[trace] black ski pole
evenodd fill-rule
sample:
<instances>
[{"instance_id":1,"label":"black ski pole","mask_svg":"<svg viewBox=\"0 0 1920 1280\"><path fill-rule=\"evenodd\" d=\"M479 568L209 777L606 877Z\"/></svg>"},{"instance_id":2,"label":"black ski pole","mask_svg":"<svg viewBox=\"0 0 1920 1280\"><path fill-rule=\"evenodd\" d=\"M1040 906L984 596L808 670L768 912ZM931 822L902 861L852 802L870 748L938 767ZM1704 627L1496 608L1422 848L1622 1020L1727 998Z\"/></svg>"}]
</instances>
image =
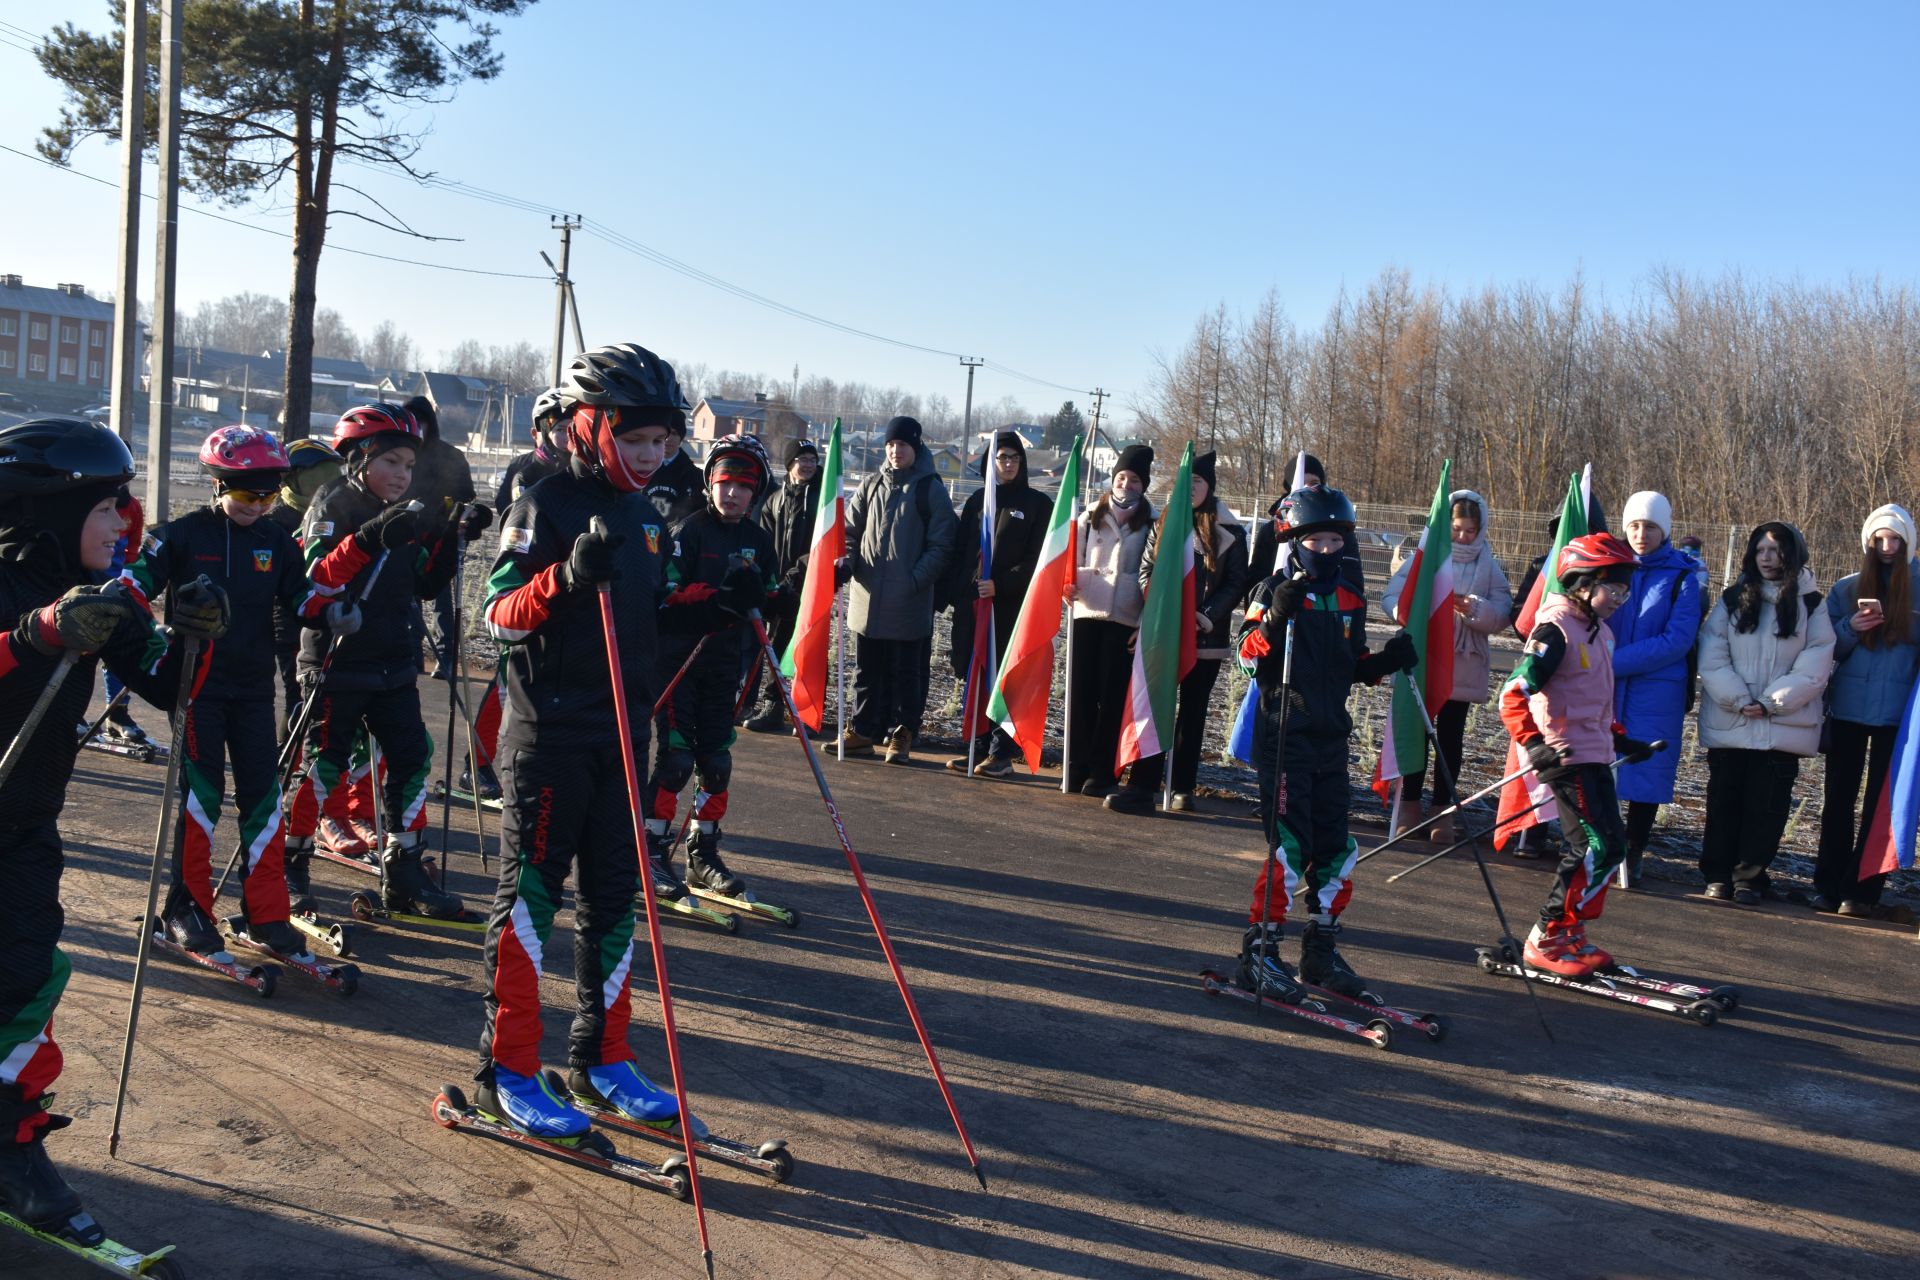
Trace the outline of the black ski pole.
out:
<instances>
[{"instance_id":1,"label":"black ski pole","mask_svg":"<svg viewBox=\"0 0 1920 1280\"><path fill-rule=\"evenodd\" d=\"M1280 857L1279 835L1286 798L1284 763L1292 692L1291 680L1296 618L1290 615L1287 621L1283 643L1281 694L1281 707L1275 734L1272 791L1265 827L1266 841L1260 945L1266 945L1272 918L1271 909L1275 863ZM1263 1006L1255 1001L1254 1008L1257 1014Z\"/></svg>"},{"instance_id":2,"label":"black ski pole","mask_svg":"<svg viewBox=\"0 0 1920 1280\"><path fill-rule=\"evenodd\" d=\"M82 746L93 740L115 708L128 698L131 692L130 687L123 685L120 691L109 699L105 709L94 721L90 723L80 735L79 740Z\"/></svg>"},{"instance_id":3,"label":"black ski pole","mask_svg":"<svg viewBox=\"0 0 1920 1280\"><path fill-rule=\"evenodd\" d=\"M456 523L452 596L453 620L453 652L449 655L452 666L447 679L449 702L444 750L439 886L444 891L449 861L450 815L452 799L452 756L456 711L465 720L468 754L468 769L476 826L476 837L484 872L490 870L482 803L479 795L476 741L471 714L467 710L464 698L465 639L463 621L463 574L465 541L460 528ZM456 520L465 515L466 503L458 508Z\"/></svg>"},{"instance_id":4,"label":"black ski pole","mask_svg":"<svg viewBox=\"0 0 1920 1280\"><path fill-rule=\"evenodd\" d=\"M22 758L57 693L63 685L77 661L78 655L69 650L64 651L13 740L0 758L0 787L4 787L5 783Z\"/></svg>"},{"instance_id":5,"label":"black ski pole","mask_svg":"<svg viewBox=\"0 0 1920 1280\"><path fill-rule=\"evenodd\" d=\"M1528 764L1471 795L1431 815L1419 823L1405 828L1361 855L1356 861L1356 866L1417 833L1427 829L1447 817L1460 814L1469 806L1497 792L1509 783L1533 771L1533 766Z\"/></svg>"}]
</instances>

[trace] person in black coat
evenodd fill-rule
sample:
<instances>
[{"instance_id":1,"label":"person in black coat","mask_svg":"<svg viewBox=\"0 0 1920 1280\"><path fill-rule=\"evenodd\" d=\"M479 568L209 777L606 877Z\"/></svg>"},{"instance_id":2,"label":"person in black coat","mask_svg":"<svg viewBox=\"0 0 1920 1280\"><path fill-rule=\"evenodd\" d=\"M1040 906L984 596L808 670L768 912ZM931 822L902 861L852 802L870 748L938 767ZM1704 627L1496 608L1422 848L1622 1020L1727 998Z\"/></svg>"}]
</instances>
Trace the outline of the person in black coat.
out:
<instances>
[{"instance_id":1,"label":"person in black coat","mask_svg":"<svg viewBox=\"0 0 1920 1280\"><path fill-rule=\"evenodd\" d=\"M424 396L414 396L401 406L414 416L424 434L406 499L422 502L427 520L443 517L460 505L476 502L470 464L463 450L442 438L434 404ZM416 649L423 634L436 662L427 674L436 679L452 679L461 639L454 635L454 609L450 581L426 601L413 604L412 612L416 628ZM491 512L477 527L483 530L491 520Z\"/></svg>"},{"instance_id":2,"label":"person in black coat","mask_svg":"<svg viewBox=\"0 0 1920 1280\"><path fill-rule=\"evenodd\" d=\"M818 447L812 440L796 439L788 441L783 456L786 480L762 505L758 522L772 537L775 567L783 587L796 601L804 583L814 532L819 496L820 459ZM752 732L778 732L790 725L776 670L765 672L757 709L744 725ZM776 653L785 654L797 627L798 611L785 611L778 619L771 636Z\"/></svg>"}]
</instances>

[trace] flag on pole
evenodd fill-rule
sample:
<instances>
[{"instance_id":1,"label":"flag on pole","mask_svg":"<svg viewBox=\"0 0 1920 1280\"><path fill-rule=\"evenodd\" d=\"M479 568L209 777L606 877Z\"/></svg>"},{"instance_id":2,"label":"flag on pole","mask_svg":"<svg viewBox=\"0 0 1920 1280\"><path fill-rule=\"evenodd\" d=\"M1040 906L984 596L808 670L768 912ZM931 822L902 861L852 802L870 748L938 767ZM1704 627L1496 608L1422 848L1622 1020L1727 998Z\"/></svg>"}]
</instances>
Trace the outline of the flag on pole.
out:
<instances>
[{"instance_id":1,"label":"flag on pole","mask_svg":"<svg viewBox=\"0 0 1920 1280\"><path fill-rule=\"evenodd\" d=\"M1920 826L1920 681L1916 681L1896 736L1889 769L1868 828L1857 876L1862 880L1898 869L1910 869L1915 865L1916 828Z\"/></svg>"},{"instance_id":2,"label":"flag on pole","mask_svg":"<svg viewBox=\"0 0 1920 1280\"><path fill-rule=\"evenodd\" d=\"M800 596L796 631L781 662L781 674L793 681L792 697L800 719L814 735L821 733L829 689L829 655L832 647L836 564L847 554L844 503L841 493L841 421L835 418L824 455L809 558Z\"/></svg>"},{"instance_id":3,"label":"flag on pole","mask_svg":"<svg viewBox=\"0 0 1920 1280\"><path fill-rule=\"evenodd\" d=\"M1259 694L1257 686L1251 678L1254 667L1237 658L1249 678L1248 687L1240 705L1229 739L1229 755L1249 765L1254 763L1254 745L1255 725L1259 712ZM1292 542L1276 540L1274 558L1270 571L1271 576L1285 574L1291 562ZM1297 453L1292 480L1287 491L1288 495L1306 486L1306 453L1304 449Z\"/></svg>"},{"instance_id":4,"label":"flag on pole","mask_svg":"<svg viewBox=\"0 0 1920 1280\"><path fill-rule=\"evenodd\" d=\"M1171 750L1178 684L1191 671L1198 657L1194 618L1197 609L1190 485L1194 452L1192 442L1187 443L1169 495L1156 546L1156 557L1147 585L1115 768Z\"/></svg>"},{"instance_id":5,"label":"flag on pole","mask_svg":"<svg viewBox=\"0 0 1920 1280\"><path fill-rule=\"evenodd\" d=\"M971 741L990 731L993 723L986 711L987 695L995 674L993 670L995 649L993 600L976 595L971 603L974 627L963 694L962 724L965 737ZM997 479L994 460L997 433L983 452L981 469L983 484L978 543L979 565L977 581L989 581L992 572L994 527L997 517Z\"/></svg>"},{"instance_id":6,"label":"flag on pole","mask_svg":"<svg viewBox=\"0 0 1920 1280\"><path fill-rule=\"evenodd\" d=\"M1060 631L1064 588L1073 575L1077 561L1075 508L1079 491L1081 440L1076 437L1055 501L1036 567L1010 636L987 710L989 720L1004 725L1023 752L1031 771L1038 773L1051 693L1055 639Z\"/></svg>"},{"instance_id":7,"label":"flag on pole","mask_svg":"<svg viewBox=\"0 0 1920 1280\"><path fill-rule=\"evenodd\" d=\"M1430 505L1428 518L1399 597L1398 621L1412 637L1418 657L1411 674L1399 671L1393 678L1390 711L1371 788L1389 805L1393 781L1403 777L1419 780L1426 767L1428 745L1426 723L1453 694L1454 602L1449 503L1451 460L1443 461L1441 476ZM1414 701L1417 697L1425 702L1426 716Z\"/></svg>"}]
</instances>

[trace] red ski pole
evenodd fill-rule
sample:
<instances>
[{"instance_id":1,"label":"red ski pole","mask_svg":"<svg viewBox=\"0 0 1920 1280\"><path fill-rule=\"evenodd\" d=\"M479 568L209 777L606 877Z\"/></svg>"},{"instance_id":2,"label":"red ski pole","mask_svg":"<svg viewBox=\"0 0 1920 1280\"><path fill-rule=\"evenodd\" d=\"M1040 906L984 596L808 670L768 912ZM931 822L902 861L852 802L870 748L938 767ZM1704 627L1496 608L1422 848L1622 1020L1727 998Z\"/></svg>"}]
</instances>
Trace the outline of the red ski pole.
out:
<instances>
[{"instance_id":1,"label":"red ski pole","mask_svg":"<svg viewBox=\"0 0 1920 1280\"><path fill-rule=\"evenodd\" d=\"M705 643L707 637L703 635L657 698L650 714L656 717L667 704L668 700L699 654Z\"/></svg>"},{"instance_id":2,"label":"red ski pole","mask_svg":"<svg viewBox=\"0 0 1920 1280\"><path fill-rule=\"evenodd\" d=\"M713 1256L706 1223L692 1127L692 1114L687 1100L653 879L647 861L640 803L640 788L633 748L609 584L601 584L597 592L621 755L630 794L630 815L666 1041L703 1261L709 1280L714 1276ZM596 533L605 533L605 522L595 516L592 527Z\"/></svg>"},{"instance_id":3,"label":"red ski pole","mask_svg":"<svg viewBox=\"0 0 1920 1280\"><path fill-rule=\"evenodd\" d=\"M867 913L908 1014L973 1171L984 1192L988 1185L915 1001L884 926L812 745L811 736L792 701L791 691L783 678L780 685L784 702L793 718L798 736ZM747 612L763 655L778 669L778 661L758 609Z\"/></svg>"}]
</instances>

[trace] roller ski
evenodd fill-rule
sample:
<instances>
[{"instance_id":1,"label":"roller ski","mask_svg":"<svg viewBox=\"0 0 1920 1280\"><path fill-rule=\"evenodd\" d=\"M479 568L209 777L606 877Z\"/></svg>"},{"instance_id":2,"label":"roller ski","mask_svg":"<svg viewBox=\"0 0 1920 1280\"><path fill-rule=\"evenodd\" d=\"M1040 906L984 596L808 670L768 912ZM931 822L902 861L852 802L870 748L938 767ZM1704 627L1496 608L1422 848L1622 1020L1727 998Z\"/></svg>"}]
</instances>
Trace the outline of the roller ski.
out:
<instances>
[{"instance_id":1,"label":"roller ski","mask_svg":"<svg viewBox=\"0 0 1920 1280\"><path fill-rule=\"evenodd\" d=\"M383 880L379 897L365 891L356 891L349 900L355 919L371 922L378 921L417 927L444 928L472 932L485 932L486 916L468 909L458 896L441 891L431 883L422 856L424 833L417 831L388 837L381 861Z\"/></svg>"},{"instance_id":2,"label":"roller ski","mask_svg":"<svg viewBox=\"0 0 1920 1280\"><path fill-rule=\"evenodd\" d=\"M1348 1006L1367 1010L1390 1022L1419 1032L1436 1042L1443 1038L1446 1029L1436 1015L1428 1013L1414 1014L1388 1006L1383 998L1367 988L1364 981L1345 961L1333 943L1339 929L1338 923L1309 920L1302 937L1302 957L1297 982L1313 996L1334 1003L1333 1007Z\"/></svg>"},{"instance_id":3,"label":"roller ski","mask_svg":"<svg viewBox=\"0 0 1920 1280\"><path fill-rule=\"evenodd\" d=\"M545 1072L549 1088L562 1097L570 1098L572 1106L602 1126L680 1147L683 1141L672 1091L658 1089L629 1062L610 1068L574 1069L564 1081L556 1071ZM759 1173L780 1184L790 1179L795 1164L783 1140L771 1140L756 1146L712 1135L696 1116L693 1121L694 1148L704 1157ZM622 1072L632 1078L625 1083L592 1078L610 1071ZM617 1106L608 1096L609 1092L622 1103Z\"/></svg>"},{"instance_id":4,"label":"roller ski","mask_svg":"<svg viewBox=\"0 0 1920 1280\"><path fill-rule=\"evenodd\" d=\"M231 979L265 999L273 995L281 971L271 964L245 966L221 946L221 940L211 921L195 906L189 906L148 922L153 945L171 954Z\"/></svg>"},{"instance_id":5,"label":"roller ski","mask_svg":"<svg viewBox=\"0 0 1920 1280\"><path fill-rule=\"evenodd\" d=\"M163 745L148 741L138 742L121 739L102 732L84 740L81 744L83 748L128 758L144 764L164 763L168 754L167 748Z\"/></svg>"},{"instance_id":6,"label":"roller ski","mask_svg":"<svg viewBox=\"0 0 1920 1280\"><path fill-rule=\"evenodd\" d=\"M298 911L290 916L289 923L305 937L328 948L335 957L345 959L353 954L353 926L343 922L324 922L314 911Z\"/></svg>"},{"instance_id":7,"label":"roller ski","mask_svg":"<svg viewBox=\"0 0 1920 1280\"><path fill-rule=\"evenodd\" d=\"M245 950L268 956L345 996L351 996L358 990L360 971L353 964L329 965L321 961L300 944L302 934L289 922L277 922L251 927L241 915L232 915L221 919L221 934L228 942Z\"/></svg>"},{"instance_id":8,"label":"roller ski","mask_svg":"<svg viewBox=\"0 0 1920 1280\"><path fill-rule=\"evenodd\" d=\"M313 855L364 874L379 876L383 874L381 856L372 843L363 839L349 828L323 818L321 832L309 851ZM429 877L437 876L437 860L430 854L424 854L421 859L422 871Z\"/></svg>"},{"instance_id":9,"label":"roller ski","mask_svg":"<svg viewBox=\"0 0 1920 1280\"><path fill-rule=\"evenodd\" d=\"M1625 984L1605 971L1613 966L1610 956L1602 960L1575 959L1579 946L1536 927L1524 946L1522 958L1515 956L1509 943L1475 949L1478 966L1486 973L1517 978L1690 1019L1702 1026L1713 1026L1723 1011L1721 1003L1705 995L1696 997L1649 990Z\"/></svg>"},{"instance_id":10,"label":"roller ski","mask_svg":"<svg viewBox=\"0 0 1920 1280\"><path fill-rule=\"evenodd\" d=\"M183 1280L185 1274L170 1257L173 1245L146 1254L108 1239L46 1155L42 1140L28 1143L0 1145L0 1224L62 1249L97 1266L123 1276L149 1276L164 1280Z\"/></svg>"},{"instance_id":11,"label":"roller ski","mask_svg":"<svg viewBox=\"0 0 1920 1280\"><path fill-rule=\"evenodd\" d=\"M699 899L733 909L738 912L773 921L790 928L798 927L797 913L757 899L742 879L727 869L719 850L720 832L717 825L710 833L692 829L687 838L687 888Z\"/></svg>"},{"instance_id":12,"label":"roller ski","mask_svg":"<svg viewBox=\"0 0 1920 1280\"><path fill-rule=\"evenodd\" d=\"M658 1166L619 1154L609 1138L592 1128L591 1121L551 1090L547 1076L522 1077L495 1064L493 1085L482 1083L472 1104L458 1087L444 1084L433 1102L433 1119L445 1128L470 1132L685 1200L690 1199L690 1183L684 1156L670 1156Z\"/></svg>"},{"instance_id":13,"label":"roller ski","mask_svg":"<svg viewBox=\"0 0 1920 1280\"><path fill-rule=\"evenodd\" d=\"M476 801L476 790L470 769L464 769L451 789L441 779L432 782L432 799L450 799L454 802L471 806ZM477 789L478 802L489 811L501 812L503 808L502 790L490 767L482 766Z\"/></svg>"},{"instance_id":14,"label":"roller ski","mask_svg":"<svg viewBox=\"0 0 1920 1280\"><path fill-rule=\"evenodd\" d=\"M657 907L661 914L716 927L730 934L738 933L739 916L699 905L686 883L682 881L672 868L666 836L648 829L646 835L648 848L647 867L653 878ZM636 906L640 909L636 919L636 926L644 917L644 893L635 896Z\"/></svg>"},{"instance_id":15,"label":"roller ski","mask_svg":"<svg viewBox=\"0 0 1920 1280\"><path fill-rule=\"evenodd\" d=\"M1378 1015L1363 1022L1332 1012L1332 1000L1301 981L1296 971L1280 957L1281 928L1277 924L1250 926L1244 935L1239 963L1232 978L1210 969L1201 971L1202 987L1210 995L1228 995L1259 1008L1280 1011L1358 1038L1384 1050L1391 1048L1392 1030L1390 1022Z\"/></svg>"}]
</instances>

